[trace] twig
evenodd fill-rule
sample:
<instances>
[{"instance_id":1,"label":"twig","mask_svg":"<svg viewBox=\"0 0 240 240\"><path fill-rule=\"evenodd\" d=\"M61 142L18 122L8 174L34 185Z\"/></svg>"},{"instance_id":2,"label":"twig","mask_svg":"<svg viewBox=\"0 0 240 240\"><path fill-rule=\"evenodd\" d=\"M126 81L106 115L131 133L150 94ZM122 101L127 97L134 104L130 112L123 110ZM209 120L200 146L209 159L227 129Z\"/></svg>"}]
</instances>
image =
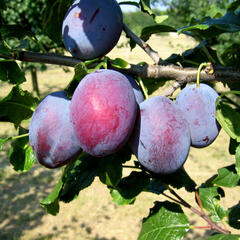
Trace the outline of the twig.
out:
<instances>
[{"instance_id":1,"label":"twig","mask_svg":"<svg viewBox=\"0 0 240 240\"><path fill-rule=\"evenodd\" d=\"M160 64L165 62L159 57L158 52L154 51L150 46L135 34L133 33L129 27L125 24L123 24L123 29L128 37L130 38L146 52L151 58L154 62L156 64Z\"/></svg>"},{"instance_id":2,"label":"twig","mask_svg":"<svg viewBox=\"0 0 240 240\"><path fill-rule=\"evenodd\" d=\"M226 234L230 234L230 231L224 229L219 226L215 223L207 216L206 215L195 208L193 207L178 195L174 190L169 187L168 188L171 194L173 194L178 200L175 199L171 197L171 200L173 200L178 203L179 203L183 206L190 209L193 212L198 215L206 221L211 227L211 229L213 229L219 231L221 233Z\"/></svg>"}]
</instances>

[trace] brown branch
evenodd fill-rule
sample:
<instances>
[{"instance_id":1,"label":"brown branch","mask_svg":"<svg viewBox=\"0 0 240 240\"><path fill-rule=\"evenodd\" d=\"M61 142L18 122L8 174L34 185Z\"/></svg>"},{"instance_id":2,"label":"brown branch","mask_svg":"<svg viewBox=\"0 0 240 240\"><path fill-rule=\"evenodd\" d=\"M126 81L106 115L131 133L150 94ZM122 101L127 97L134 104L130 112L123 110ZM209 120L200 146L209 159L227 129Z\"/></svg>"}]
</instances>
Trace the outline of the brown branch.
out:
<instances>
[{"instance_id":1,"label":"brown branch","mask_svg":"<svg viewBox=\"0 0 240 240\"><path fill-rule=\"evenodd\" d=\"M156 64L160 64L165 62L159 57L158 52L154 51L150 46L135 34L133 33L129 27L125 24L123 24L123 29L128 37L131 39L145 51L151 58L154 62Z\"/></svg>"},{"instance_id":2,"label":"brown branch","mask_svg":"<svg viewBox=\"0 0 240 240\"><path fill-rule=\"evenodd\" d=\"M141 65L135 65L131 64L129 69L122 69L109 65L109 68L116 70L123 73L135 75L144 78L152 78L162 80L176 80L176 83L172 87L166 94L171 95L171 93L185 83L194 82L196 81L196 79L198 68L183 68L178 66L172 65ZM20 60L18 61L34 62L50 64L61 65L66 66L73 67L81 61L76 58L65 56L49 53L45 54L41 53L30 52L24 51L20 51L13 54L4 54L0 53L0 58L11 59ZM213 74L208 71L201 71L201 81L205 82L220 81L225 83L234 82L240 82L240 69L236 69L227 67L219 66L215 66Z\"/></svg>"},{"instance_id":3,"label":"brown branch","mask_svg":"<svg viewBox=\"0 0 240 240\"><path fill-rule=\"evenodd\" d=\"M177 203L179 203L183 206L189 209L196 214L205 220L211 227L211 229L217 230L219 232L225 234L230 234L231 232L222 228L212 221L209 217L192 206L179 196L174 190L169 187L168 188L168 189L172 195L173 194L177 199L178 200L174 199ZM170 199L173 200L172 196ZM165 194L165 196L169 196L167 195Z\"/></svg>"}]
</instances>

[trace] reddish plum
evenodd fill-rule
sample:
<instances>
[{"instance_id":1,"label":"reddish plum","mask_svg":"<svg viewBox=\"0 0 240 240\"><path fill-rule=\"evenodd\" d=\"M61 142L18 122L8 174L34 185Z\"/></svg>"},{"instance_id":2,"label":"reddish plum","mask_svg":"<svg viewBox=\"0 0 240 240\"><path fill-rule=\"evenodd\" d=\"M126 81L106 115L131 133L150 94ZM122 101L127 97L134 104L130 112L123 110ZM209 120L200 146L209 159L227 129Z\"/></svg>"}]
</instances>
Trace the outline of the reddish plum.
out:
<instances>
[{"instance_id":1,"label":"reddish plum","mask_svg":"<svg viewBox=\"0 0 240 240\"><path fill-rule=\"evenodd\" d=\"M88 153L94 156L105 156L117 151L126 143L132 131L135 122L137 107L137 105L133 90L127 78L122 74L116 71L103 69L105 70L98 70L85 76L80 82L73 95L70 107L70 113L71 117L77 137L82 148Z\"/></svg>"},{"instance_id":2,"label":"reddish plum","mask_svg":"<svg viewBox=\"0 0 240 240\"><path fill-rule=\"evenodd\" d=\"M176 99L176 103L183 113L190 126L192 146L199 148L208 146L210 144L215 140L218 135L220 130L220 126L217 122L216 117L216 99L218 95L216 91L208 85L201 83L198 89L197 84L190 85L184 88L179 94Z\"/></svg>"},{"instance_id":3,"label":"reddish plum","mask_svg":"<svg viewBox=\"0 0 240 240\"><path fill-rule=\"evenodd\" d=\"M136 156L141 164L149 170L155 173L164 174L172 173L179 169L184 163L188 155L190 147L190 132L187 121L185 119L182 113L174 102L165 97L160 96L156 96L148 99L141 103L134 131L131 137L130 141L133 152Z\"/></svg>"},{"instance_id":4,"label":"reddish plum","mask_svg":"<svg viewBox=\"0 0 240 240\"><path fill-rule=\"evenodd\" d=\"M63 23L62 30L63 40L64 44L69 52L75 57L79 58L83 60L93 59L104 55L108 53L117 43L120 37L122 30L123 25L122 14L121 10L118 4L115 0L76 0L72 5L66 14Z\"/></svg>"},{"instance_id":5,"label":"reddish plum","mask_svg":"<svg viewBox=\"0 0 240 240\"><path fill-rule=\"evenodd\" d=\"M76 158L82 151L78 142L75 135L72 124L70 120L70 113L69 109L70 105L70 99L68 99L64 92L55 92L45 97L40 103L37 107L32 117L29 130L29 140L32 147L35 155L39 162L43 165L49 168L56 168L66 164L70 161Z\"/></svg>"}]
</instances>

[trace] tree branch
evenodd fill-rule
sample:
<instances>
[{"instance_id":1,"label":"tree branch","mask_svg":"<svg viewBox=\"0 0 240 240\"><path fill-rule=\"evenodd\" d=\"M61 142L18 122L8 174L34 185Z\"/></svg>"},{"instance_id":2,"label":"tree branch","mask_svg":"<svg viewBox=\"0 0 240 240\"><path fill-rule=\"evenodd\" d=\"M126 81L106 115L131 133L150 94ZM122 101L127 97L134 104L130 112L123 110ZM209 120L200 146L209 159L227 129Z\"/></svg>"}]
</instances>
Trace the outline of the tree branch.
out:
<instances>
[{"instance_id":1,"label":"tree branch","mask_svg":"<svg viewBox=\"0 0 240 240\"><path fill-rule=\"evenodd\" d=\"M171 95L174 91L185 83L194 82L196 81L197 74L198 68L183 68L178 66L172 65L147 65L149 64L141 65L137 65L131 64L129 69L123 69L117 68L109 64L109 68L126 74L130 74L144 78L152 78L166 81L167 80L176 80L176 83L165 93L167 96ZM32 62L61 65L66 66L73 67L81 61L76 58L49 53L47 54L23 51L19 51L8 55L0 53L0 57L7 59L13 59L21 61ZM210 72L207 68L201 72L201 81L205 82L220 81L224 83L236 82L240 82L240 69L236 69L228 67L218 66L214 66L214 73Z\"/></svg>"},{"instance_id":2,"label":"tree branch","mask_svg":"<svg viewBox=\"0 0 240 240\"><path fill-rule=\"evenodd\" d=\"M155 64L160 64L165 62L159 57L158 52L154 51L150 46L135 34L134 34L129 27L125 24L123 24L123 29L128 37L131 39L138 45L151 57Z\"/></svg>"}]
</instances>

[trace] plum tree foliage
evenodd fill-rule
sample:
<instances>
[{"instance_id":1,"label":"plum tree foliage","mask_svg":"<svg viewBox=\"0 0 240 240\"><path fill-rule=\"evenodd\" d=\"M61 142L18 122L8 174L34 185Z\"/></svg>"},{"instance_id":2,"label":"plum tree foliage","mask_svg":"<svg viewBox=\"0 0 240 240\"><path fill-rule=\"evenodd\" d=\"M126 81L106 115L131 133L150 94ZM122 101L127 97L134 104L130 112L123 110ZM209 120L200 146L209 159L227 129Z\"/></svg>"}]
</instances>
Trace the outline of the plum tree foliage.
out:
<instances>
[{"instance_id":1,"label":"plum tree foliage","mask_svg":"<svg viewBox=\"0 0 240 240\"><path fill-rule=\"evenodd\" d=\"M12 1L2 0L0 4L0 81L6 82L13 88L6 96L0 99L0 121L12 123L19 130L19 135L0 139L0 151L7 140L13 143L8 157L16 172L31 171L31 166L37 161L48 167L63 167L63 173L51 194L40 203L49 214L57 215L61 201L68 203L74 199L97 178L108 188L114 202L119 205L132 204L141 192L146 192L165 196L168 200L155 203L148 216L143 219L139 240L166 239L183 239L190 229L197 227L189 225L191 217L185 214L183 209L187 208L206 221L208 229L214 230L214 234L206 239L239 239L240 235L232 234L229 227L239 229L239 203L225 208L219 204L219 200L224 197L224 188L239 188L240 178L240 123L239 104L240 60L239 56L240 42L234 38L240 33L240 1L210 1L201 8L201 13L189 16L188 22L178 21L176 25L168 25L168 15L159 15L153 11L149 0L129 1L119 3L134 5L146 15L151 16L155 23L143 27L138 37L123 21L118 2L112 0L84 0ZM198 186L184 169L190 147L204 147L203 142L211 143L217 136L220 126L229 136L229 154L234 155L236 160L229 166L223 166L211 177ZM64 91L51 94L42 99L34 97L31 92L22 89L21 84L26 81L24 70L17 60L23 63L45 63L73 67L75 71L73 78L69 80ZM164 60L147 42L152 34L169 33L187 34L199 42L197 46L180 54L173 54ZM104 55L117 44L121 31L129 40L129 49L139 45L155 62L151 65L146 63L132 64L121 58L112 59ZM171 6L165 13L176 14L176 20L183 11L186 15L197 4L204 1L182 1L163 1ZM193 207L176 192L181 187L195 196L199 209ZM170 79L171 85L162 96L148 97ZM214 92L214 82L222 82L232 91ZM63 56L63 42L67 48L75 57ZM133 167L131 173L123 178L123 167ZM18 15L10 14L16 4L22 7ZM182 90L176 100L172 97L177 89ZM23 128L23 123L30 122L29 129ZM197 133L199 145L193 143ZM113 12L108 9L112 3L115 7ZM196 85L197 76L203 83ZM196 131L190 130L193 126ZM129 162L132 158L137 160Z\"/></svg>"}]
</instances>

